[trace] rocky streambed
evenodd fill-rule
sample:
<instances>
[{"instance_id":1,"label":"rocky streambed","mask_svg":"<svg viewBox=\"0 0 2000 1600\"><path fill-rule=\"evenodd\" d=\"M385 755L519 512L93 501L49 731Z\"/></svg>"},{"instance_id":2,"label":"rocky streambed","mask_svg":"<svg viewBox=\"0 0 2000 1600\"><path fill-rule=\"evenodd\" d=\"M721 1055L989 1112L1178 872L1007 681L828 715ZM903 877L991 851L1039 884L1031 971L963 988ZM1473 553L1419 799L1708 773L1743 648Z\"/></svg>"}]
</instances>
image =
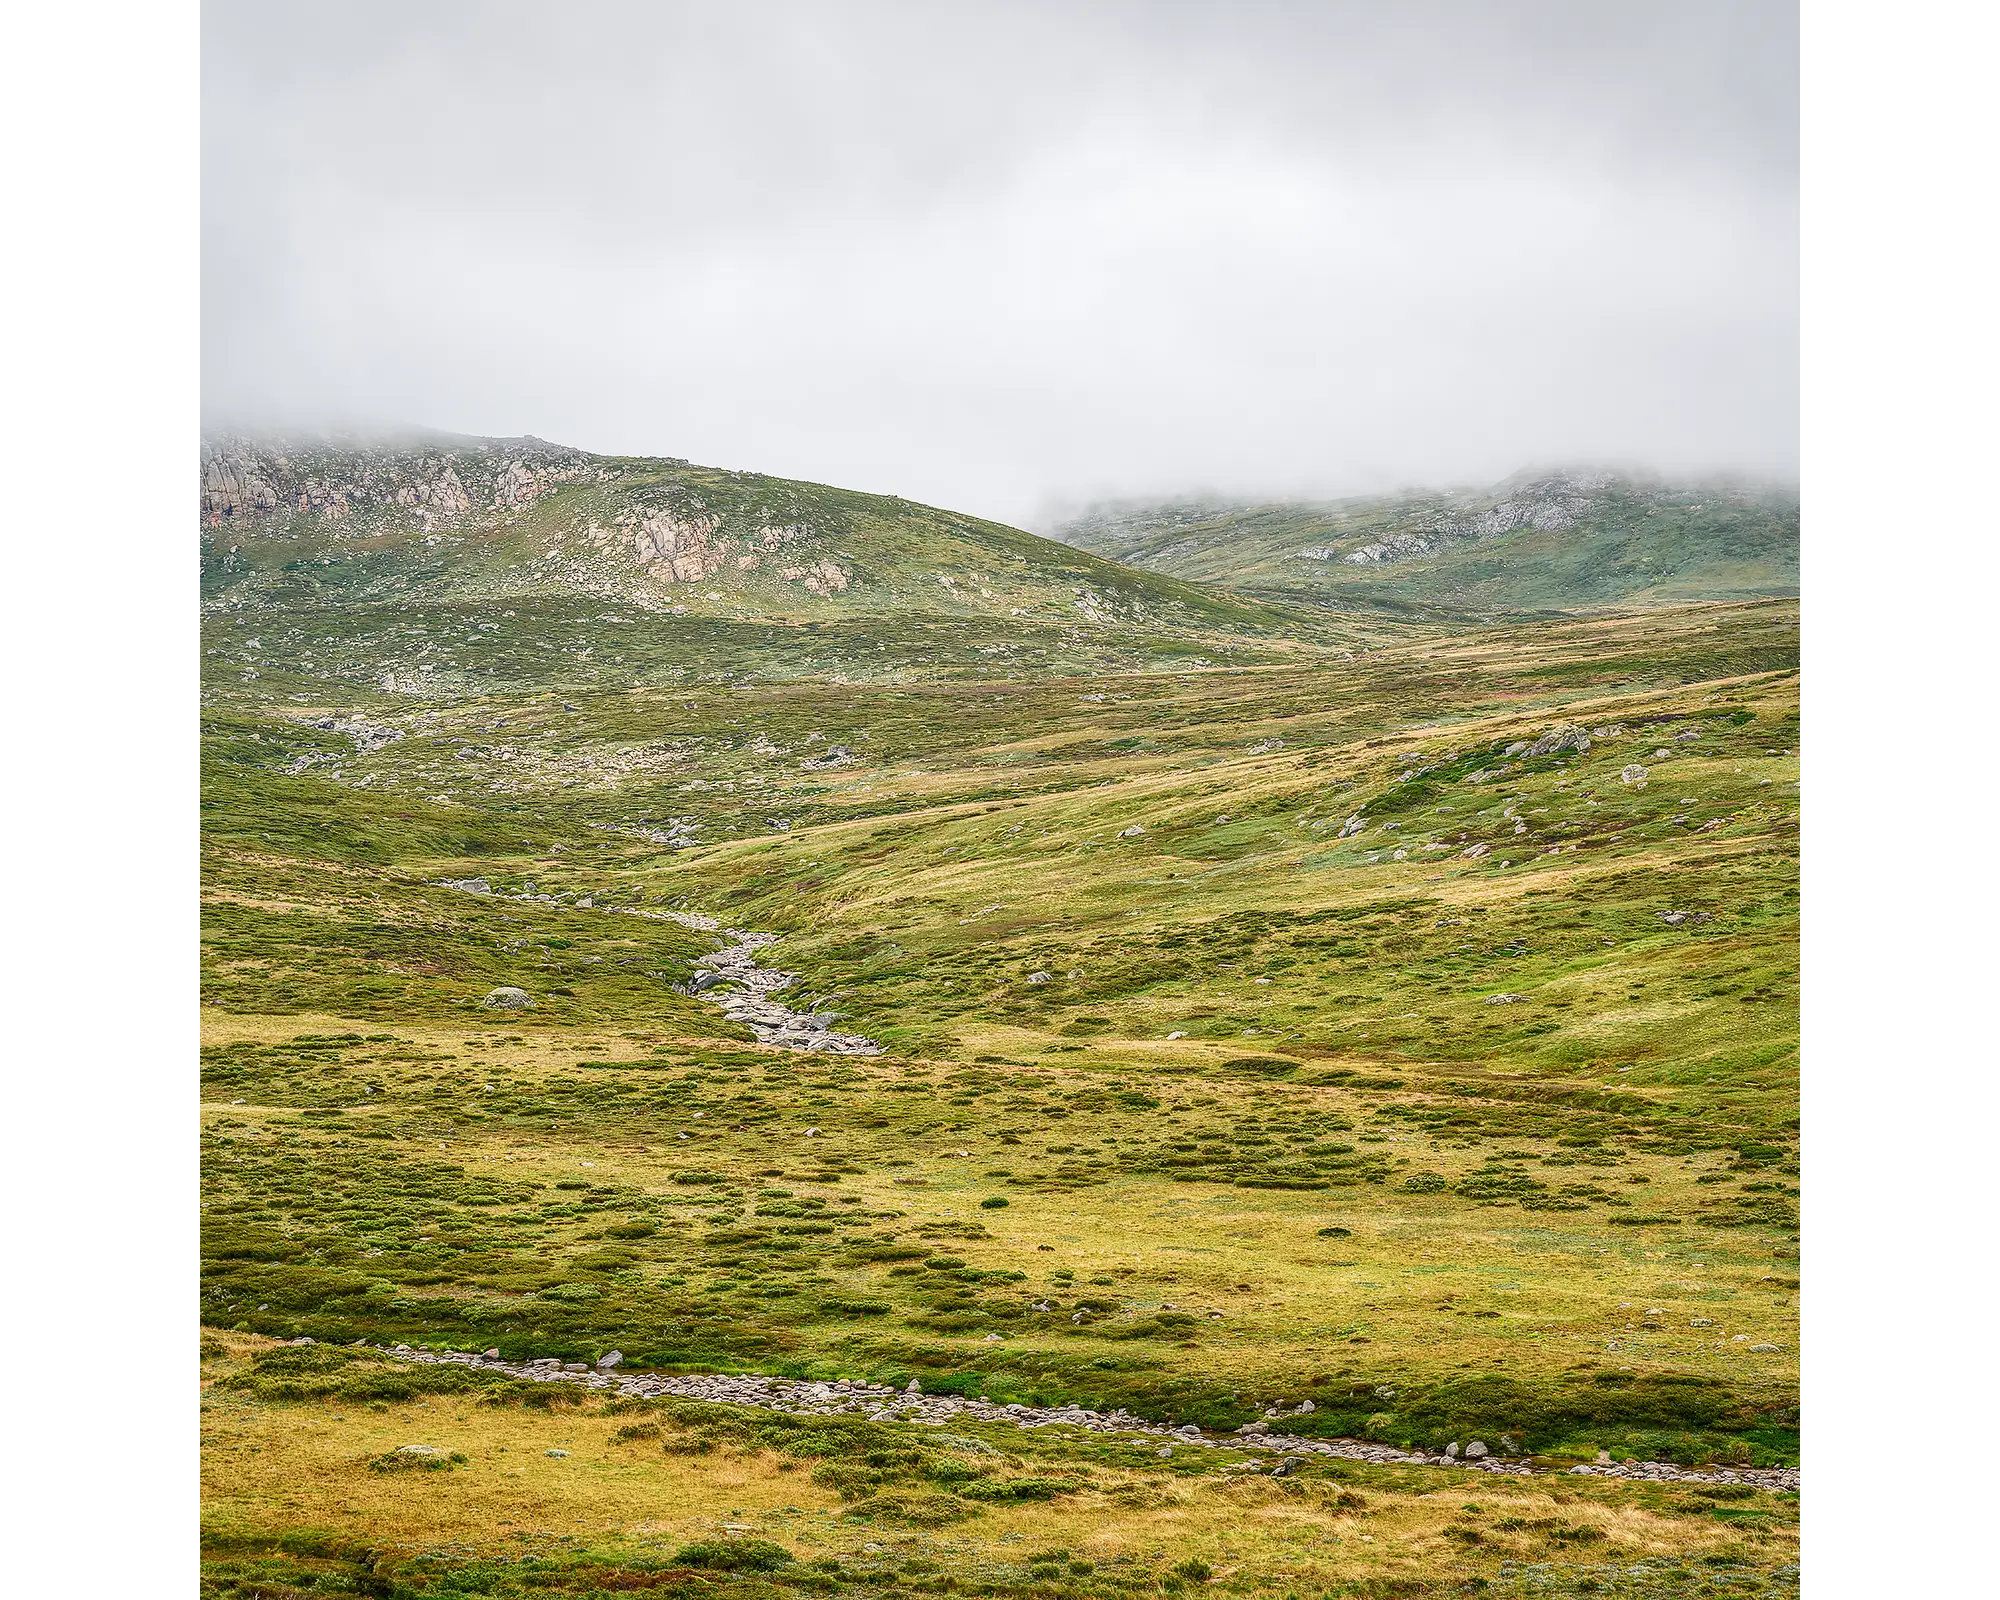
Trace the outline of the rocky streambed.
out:
<instances>
[{"instance_id":1,"label":"rocky streambed","mask_svg":"<svg viewBox=\"0 0 2000 1600\"><path fill-rule=\"evenodd\" d=\"M777 940L777 935L739 930L725 930L735 942L698 962L693 992L721 1006L727 1019L749 1025L761 1042L801 1051L861 1055L881 1055L884 1046L863 1036L835 1031L832 1026L840 1014L830 1010L797 1011L770 998L798 982L798 975L764 967L756 960L759 952Z\"/></svg>"},{"instance_id":2,"label":"rocky streambed","mask_svg":"<svg viewBox=\"0 0 2000 1600\"><path fill-rule=\"evenodd\" d=\"M1269 1470L1282 1476L1308 1457L1328 1457L1386 1464L1420 1465L1514 1476L1533 1476L1550 1472L1656 1481L1746 1485L1771 1491L1798 1490L1800 1471L1786 1468L1688 1468L1665 1463L1609 1460L1563 1468L1495 1455L1479 1440L1438 1453L1410 1452L1354 1439L1321 1440L1282 1432L1285 1413L1272 1412L1229 1435L1207 1434L1193 1424L1172 1427L1146 1421L1120 1409L1104 1413L1076 1406L1048 1408L923 1393L915 1379L904 1389L852 1380L818 1382L751 1375L674 1375L618 1372L623 1357L614 1351L592 1366L547 1358L521 1363L504 1362L498 1354L420 1350L396 1344L389 1353L409 1362L471 1366L534 1382L565 1382L627 1398L673 1397L766 1409L799 1415L857 1415L869 1420L938 1425L957 1420L1005 1424L1018 1428L1071 1427L1100 1433L1148 1436L1161 1442L1156 1453L1165 1457L1178 1448L1221 1449L1262 1453L1276 1458ZM1309 1401L1288 1415L1310 1414Z\"/></svg>"}]
</instances>

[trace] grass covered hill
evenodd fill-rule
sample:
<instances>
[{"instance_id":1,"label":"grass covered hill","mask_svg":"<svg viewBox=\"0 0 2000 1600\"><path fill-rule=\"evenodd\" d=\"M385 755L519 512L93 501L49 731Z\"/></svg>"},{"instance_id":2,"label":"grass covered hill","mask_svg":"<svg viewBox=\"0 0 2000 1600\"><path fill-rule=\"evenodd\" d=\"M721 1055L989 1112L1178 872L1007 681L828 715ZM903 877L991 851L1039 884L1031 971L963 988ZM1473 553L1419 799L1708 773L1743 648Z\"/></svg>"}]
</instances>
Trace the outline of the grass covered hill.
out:
<instances>
[{"instance_id":1,"label":"grass covered hill","mask_svg":"<svg viewBox=\"0 0 2000 1600\"><path fill-rule=\"evenodd\" d=\"M1281 602L1372 607L1422 616L1435 607L1485 614L1778 597L1796 594L1798 583L1798 503L1795 489L1727 482L1677 483L1612 473L1530 473L1484 491L1372 498L1331 503L1118 502L1095 506L1052 527L1052 537L1134 566Z\"/></svg>"},{"instance_id":2,"label":"grass covered hill","mask_svg":"<svg viewBox=\"0 0 2000 1600\"><path fill-rule=\"evenodd\" d=\"M967 668L990 672L1273 658L1299 641L1332 646L1384 634L1146 571L995 523L893 498L656 458L602 457L533 440L419 434L386 439L206 440L202 476L203 589L213 651L250 669L304 662L356 682L388 682L418 690L483 682L623 681L634 676L827 675L875 678Z\"/></svg>"}]
</instances>

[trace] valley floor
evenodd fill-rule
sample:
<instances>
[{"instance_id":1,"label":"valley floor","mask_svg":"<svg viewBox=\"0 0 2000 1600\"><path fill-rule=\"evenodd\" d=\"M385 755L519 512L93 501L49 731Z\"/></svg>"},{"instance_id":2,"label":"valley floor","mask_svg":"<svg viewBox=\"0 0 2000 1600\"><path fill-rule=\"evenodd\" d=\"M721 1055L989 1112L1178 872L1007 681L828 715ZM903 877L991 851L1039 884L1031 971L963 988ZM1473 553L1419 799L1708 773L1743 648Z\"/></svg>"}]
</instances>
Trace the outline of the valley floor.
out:
<instances>
[{"instance_id":1,"label":"valley floor","mask_svg":"<svg viewBox=\"0 0 2000 1600\"><path fill-rule=\"evenodd\" d=\"M305 700L218 685L208 725L203 1302L212 1593L247 1595L901 1589L1060 1596L1215 1587L1297 1594L1788 1592L1797 1493L1761 1471L1796 1466L1798 733L1793 608L1770 603L1566 622L1243 669L951 686L636 687L416 702L326 683ZM1281 1477L1267 1452L982 1419L816 1418L526 1381L504 1367L545 1358L590 1365L616 1350L624 1373L749 1373L1111 1412L1235 1440L1245 1424L1429 1455L1477 1441L1530 1477L1304 1451ZM781 935L760 960L800 975L782 1003L887 1048L881 1056L808 1053L763 1042L719 1004L704 918ZM1604 1456L1697 1471L1658 1482L1572 1473ZM476 1367L397 1360L394 1345L499 1353Z\"/></svg>"}]
</instances>

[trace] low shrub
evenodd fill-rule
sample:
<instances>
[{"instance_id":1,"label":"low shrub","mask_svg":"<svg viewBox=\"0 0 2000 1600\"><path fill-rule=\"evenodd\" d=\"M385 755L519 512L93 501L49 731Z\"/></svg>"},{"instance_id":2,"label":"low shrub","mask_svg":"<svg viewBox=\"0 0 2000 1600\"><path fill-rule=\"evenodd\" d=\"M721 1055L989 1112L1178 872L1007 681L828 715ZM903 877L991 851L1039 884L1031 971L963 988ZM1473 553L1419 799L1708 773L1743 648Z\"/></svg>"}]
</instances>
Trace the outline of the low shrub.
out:
<instances>
[{"instance_id":1,"label":"low shrub","mask_svg":"<svg viewBox=\"0 0 2000 1600\"><path fill-rule=\"evenodd\" d=\"M674 1558L677 1565L717 1571L768 1572L789 1565L795 1559L788 1549L771 1541L759 1539L698 1541L679 1549Z\"/></svg>"},{"instance_id":2,"label":"low shrub","mask_svg":"<svg viewBox=\"0 0 2000 1600\"><path fill-rule=\"evenodd\" d=\"M468 1458L462 1453L425 1445L407 1445L368 1459L366 1463L369 1470L379 1473L388 1473L412 1470L447 1471L467 1463Z\"/></svg>"},{"instance_id":3,"label":"low shrub","mask_svg":"<svg viewBox=\"0 0 2000 1600\"><path fill-rule=\"evenodd\" d=\"M1048 1501L1061 1494L1074 1492L1078 1485L1064 1480L1042 1477L1031 1477L1011 1480L985 1480L965 1484L958 1492L966 1498L992 1502Z\"/></svg>"},{"instance_id":4,"label":"low shrub","mask_svg":"<svg viewBox=\"0 0 2000 1600\"><path fill-rule=\"evenodd\" d=\"M981 1515L979 1509L954 1496L945 1494L883 1495L853 1503L848 1509L849 1515L928 1528L940 1527Z\"/></svg>"}]
</instances>

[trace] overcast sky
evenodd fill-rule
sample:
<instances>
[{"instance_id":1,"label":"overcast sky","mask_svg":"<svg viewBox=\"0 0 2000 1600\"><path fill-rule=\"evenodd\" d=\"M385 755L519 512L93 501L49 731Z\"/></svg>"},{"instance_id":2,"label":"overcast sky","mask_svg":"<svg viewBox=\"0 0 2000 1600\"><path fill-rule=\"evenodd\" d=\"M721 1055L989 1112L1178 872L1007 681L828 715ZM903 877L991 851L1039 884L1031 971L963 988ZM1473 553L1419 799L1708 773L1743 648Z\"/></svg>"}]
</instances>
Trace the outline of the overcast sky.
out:
<instances>
[{"instance_id":1,"label":"overcast sky","mask_svg":"<svg viewBox=\"0 0 2000 1600\"><path fill-rule=\"evenodd\" d=\"M1795 7L1770 0L1152 0L1148 2L772 0L211 1L205 9L205 409L212 423L258 426L405 421L476 434L532 434L594 450L660 454L870 489L1032 525L1059 503L1110 494L1327 494L1496 479L1523 466L1576 462L1792 475L1797 438Z\"/></svg>"}]
</instances>

